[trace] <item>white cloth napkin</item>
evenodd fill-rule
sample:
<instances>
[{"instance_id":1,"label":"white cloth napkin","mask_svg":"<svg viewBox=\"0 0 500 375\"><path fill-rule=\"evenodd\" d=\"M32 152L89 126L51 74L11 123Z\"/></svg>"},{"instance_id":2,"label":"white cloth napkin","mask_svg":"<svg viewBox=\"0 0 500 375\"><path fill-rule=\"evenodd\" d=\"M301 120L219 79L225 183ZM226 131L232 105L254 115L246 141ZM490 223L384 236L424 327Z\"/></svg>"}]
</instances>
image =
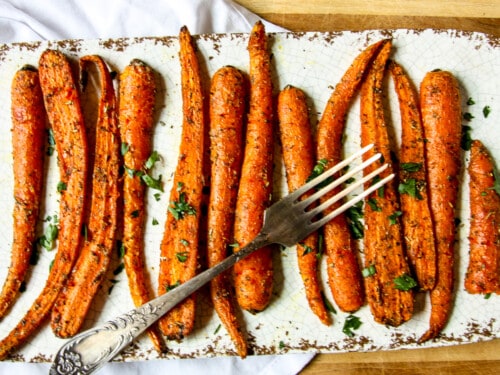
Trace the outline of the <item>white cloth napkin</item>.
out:
<instances>
[{"instance_id":1,"label":"white cloth napkin","mask_svg":"<svg viewBox=\"0 0 500 375\"><path fill-rule=\"evenodd\" d=\"M240 6L228 0L165 0L159 1L137 0L49 0L41 1L19 0L0 0L0 43L21 42L40 40L106 38L172 35L177 35L181 26L186 25L192 34L235 32L249 32L259 17ZM120 363L111 363L101 369L99 375L163 374L173 375L182 373L211 375L230 374L254 375L261 374L297 374L311 359L314 354L289 354L272 356L251 356L244 360L234 357L201 359L162 360ZM47 374L50 364L36 364L5 362L0 362L0 374L32 375ZM264 21L267 31L283 31L277 26Z\"/></svg>"}]
</instances>

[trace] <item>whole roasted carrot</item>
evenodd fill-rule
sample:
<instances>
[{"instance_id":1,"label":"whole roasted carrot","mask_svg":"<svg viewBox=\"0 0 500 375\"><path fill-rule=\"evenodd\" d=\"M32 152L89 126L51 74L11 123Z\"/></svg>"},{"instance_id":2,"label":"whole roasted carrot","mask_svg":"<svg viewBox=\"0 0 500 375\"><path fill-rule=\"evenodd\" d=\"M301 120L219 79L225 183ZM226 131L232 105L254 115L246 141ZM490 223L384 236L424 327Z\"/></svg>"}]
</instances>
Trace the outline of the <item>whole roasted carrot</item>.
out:
<instances>
[{"instance_id":1,"label":"whole roasted carrot","mask_svg":"<svg viewBox=\"0 0 500 375\"><path fill-rule=\"evenodd\" d=\"M210 134L211 184L208 208L208 225L207 252L208 266L212 267L227 257L229 248L233 242L233 232L234 214L243 154L243 127L246 110L247 82L242 72L233 67L228 66L220 69L213 75L211 83L210 102ZM211 297L216 311L234 343L240 357L247 357L247 344L236 316L236 309L232 281L230 273L226 272L213 279L210 285Z\"/></svg>"},{"instance_id":2,"label":"whole roasted carrot","mask_svg":"<svg viewBox=\"0 0 500 375\"><path fill-rule=\"evenodd\" d=\"M500 196L494 188L497 184L493 159L485 146L478 140L473 140L470 149L470 159L468 171L470 177L469 188L471 219L469 237L470 248L469 253L469 261L465 278L464 285L467 292L474 294L500 293L500 233L498 229L500 224Z\"/></svg>"},{"instance_id":3,"label":"whole roasted carrot","mask_svg":"<svg viewBox=\"0 0 500 375\"><path fill-rule=\"evenodd\" d=\"M66 187L61 192L60 200L58 249L49 276L43 289L30 308L14 329L0 343L0 359L4 358L27 340L32 333L39 327L48 314L67 279L77 257L81 237L82 221L85 201L87 169L87 144L84 121L81 110L79 95L69 62L63 53L53 50L47 50L42 53L39 63L39 69L40 81L46 109L56 142L61 183Z\"/></svg>"},{"instance_id":4,"label":"whole roasted carrot","mask_svg":"<svg viewBox=\"0 0 500 375\"><path fill-rule=\"evenodd\" d=\"M314 145L305 93L298 88L288 85L279 93L277 109L281 144L287 179L288 188L291 192L302 186L312 174L315 164L315 149ZM331 324L331 319L326 308L321 291L321 284L318 273L318 232L314 232L297 245L297 254L299 270L305 289L306 297L311 309L318 317L323 324L327 325Z\"/></svg>"},{"instance_id":5,"label":"whole roasted carrot","mask_svg":"<svg viewBox=\"0 0 500 375\"><path fill-rule=\"evenodd\" d=\"M182 27L179 34L183 112L182 134L177 165L174 175L163 239L161 245L161 250L159 284L159 294L162 294L193 277L196 273L198 262L198 244L200 232L200 210L202 201L204 149L205 118L201 80L199 64L193 39L187 28ZM160 320L160 327L163 333L170 339L179 339L189 334L194 327L195 311L195 296L191 295Z\"/></svg>"},{"instance_id":6,"label":"whole roasted carrot","mask_svg":"<svg viewBox=\"0 0 500 375\"><path fill-rule=\"evenodd\" d=\"M429 290L433 288L436 280L436 251L434 231L434 226L432 220L427 183L427 169L425 161L425 140L423 132L418 94L410 79L401 66L394 61L390 61L389 68L395 84L395 89L398 96L401 118L401 125L402 133L401 138L399 176L399 187L402 216L401 216L408 259L421 290Z\"/></svg>"},{"instance_id":7,"label":"whole roasted carrot","mask_svg":"<svg viewBox=\"0 0 500 375\"><path fill-rule=\"evenodd\" d=\"M375 321L392 326L398 326L411 318L413 311L413 294L408 285L399 286L401 281L405 281L409 278L410 270L406 260L404 251L401 224L397 216L400 210L395 183L388 183L385 187L372 194L365 199L365 211L364 216L365 222L364 241L365 269L370 270L365 278L366 296ZM380 152L382 161L389 163L389 167L380 177L393 172L387 126L385 122L382 98L382 83L386 65L391 49L391 43L386 43L376 58L361 88L361 140L362 146L374 143L373 152ZM371 172L375 167L371 166L365 169L365 174Z\"/></svg>"},{"instance_id":8,"label":"whole roasted carrot","mask_svg":"<svg viewBox=\"0 0 500 375\"><path fill-rule=\"evenodd\" d=\"M342 158L342 142L348 109L373 59L383 46L389 42L388 40L381 40L369 46L359 54L351 64L335 88L324 110L318 125L317 136L317 158L326 169L340 162ZM358 310L364 303L365 297L359 263L355 250L352 237L348 227L346 216L343 214L338 216L325 225L323 229L324 237L324 252L326 257L328 278L330 289L336 303L341 310L351 312ZM338 192L343 187L339 187L324 198L324 200ZM341 201L331 207L331 211L340 205Z\"/></svg>"},{"instance_id":9,"label":"whole roasted carrot","mask_svg":"<svg viewBox=\"0 0 500 375\"><path fill-rule=\"evenodd\" d=\"M46 115L37 70L31 66L26 66L17 71L12 81L11 92L11 105L14 188L13 229L13 242L11 252L11 263L0 296L0 318L4 316L16 300L26 276L28 269L36 234L35 230L40 210L42 186L43 184L44 146L46 123Z\"/></svg>"},{"instance_id":10,"label":"whole roasted carrot","mask_svg":"<svg viewBox=\"0 0 500 375\"><path fill-rule=\"evenodd\" d=\"M100 56L90 55L80 58L81 70L85 70L86 64L93 63L97 65L100 75L101 94L95 131L95 155L93 166L92 190L86 236L82 242L79 256L67 283L57 298L52 311L51 322L52 329L57 336L64 338L73 336L78 332L84 321L91 303L100 286L105 275L110 261L110 256L115 244L117 228L117 206L119 197L120 141L117 120L117 104L112 81L108 68Z\"/></svg>"},{"instance_id":11,"label":"whole roasted carrot","mask_svg":"<svg viewBox=\"0 0 500 375\"><path fill-rule=\"evenodd\" d=\"M430 294L431 307L430 326L426 333L420 338L420 343L436 337L446 324L452 307L454 278L453 274L454 262L455 222L455 210L458 197L459 175L461 167L461 106L459 85L457 79L448 71L432 71L425 75L420 86L420 102L426 149L429 193L430 197L431 209L435 229L437 257L437 276L436 283Z\"/></svg>"},{"instance_id":12,"label":"whole roasted carrot","mask_svg":"<svg viewBox=\"0 0 500 375\"><path fill-rule=\"evenodd\" d=\"M267 38L264 25L259 20L253 27L248 41L250 87L249 110L247 127L245 151L236 207L234 233L236 243L240 246L244 246L254 238L262 227L264 210L269 204L272 191L273 165L273 108L272 87L270 65L270 57L267 47ZM261 311L269 304L273 288L272 247L264 247L234 265L234 275L236 294L239 305L244 309L253 312Z\"/></svg>"},{"instance_id":13,"label":"whole roasted carrot","mask_svg":"<svg viewBox=\"0 0 500 375\"><path fill-rule=\"evenodd\" d=\"M120 75L119 84L119 110L118 120L121 138L123 158L125 169L123 180L123 228L122 241L124 249L123 261L133 302L137 307L151 300L152 292L145 267L144 252L144 239L146 212L145 205L146 184L143 177L149 172L145 166L152 153L152 136L154 121L156 94L156 83L155 74L152 68L144 62L138 59L133 59L124 69ZM156 325L153 325L147 332L157 351L163 351L165 346L163 339Z\"/></svg>"}]
</instances>

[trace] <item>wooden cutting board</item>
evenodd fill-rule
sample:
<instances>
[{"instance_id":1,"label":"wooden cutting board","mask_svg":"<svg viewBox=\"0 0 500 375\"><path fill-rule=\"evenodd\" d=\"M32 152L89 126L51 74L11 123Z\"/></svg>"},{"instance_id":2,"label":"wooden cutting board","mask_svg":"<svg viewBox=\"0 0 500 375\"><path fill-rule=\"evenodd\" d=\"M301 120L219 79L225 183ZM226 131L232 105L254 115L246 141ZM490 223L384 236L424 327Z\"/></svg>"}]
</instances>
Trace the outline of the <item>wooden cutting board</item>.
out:
<instances>
[{"instance_id":1,"label":"wooden cutting board","mask_svg":"<svg viewBox=\"0 0 500 375\"><path fill-rule=\"evenodd\" d=\"M396 1L336 0L237 0L236 2L269 21L292 31L331 31L400 28L418 29L422 28L455 29L487 33L500 38L500 0L481 1L477 0L400 0ZM399 375L414 374L459 375L474 374L491 375L500 373L500 339L492 341L433 349L420 349L363 353L320 354L300 373L304 375L315 374L372 375L370 374Z\"/></svg>"}]
</instances>

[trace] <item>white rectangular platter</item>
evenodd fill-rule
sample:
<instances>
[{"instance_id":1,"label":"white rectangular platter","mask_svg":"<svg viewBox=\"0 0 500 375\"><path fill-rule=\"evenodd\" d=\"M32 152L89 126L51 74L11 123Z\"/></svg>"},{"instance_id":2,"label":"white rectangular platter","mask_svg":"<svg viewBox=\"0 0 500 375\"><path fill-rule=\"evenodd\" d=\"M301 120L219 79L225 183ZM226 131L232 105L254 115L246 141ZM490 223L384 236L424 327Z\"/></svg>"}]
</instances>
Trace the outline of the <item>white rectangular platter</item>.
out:
<instances>
[{"instance_id":1,"label":"white rectangular platter","mask_svg":"<svg viewBox=\"0 0 500 375\"><path fill-rule=\"evenodd\" d=\"M500 161L500 40L478 33L464 33L448 30L386 30L376 31L329 33L285 33L269 34L270 50L272 57L275 92L289 84L302 88L310 99L311 121L315 126L334 87L354 58L368 45L382 38L393 38L393 57L404 67L417 87L426 72L437 68L450 71L458 77L462 91L464 112L471 112L474 117L469 123L472 137L482 140L496 159ZM397 328L387 327L374 322L367 305L355 314L363 323L351 338L341 331L347 314L338 311L333 316L334 323L329 327L322 325L309 309L298 271L294 248L275 251L275 288L270 307L256 315L240 312L253 354L301 352L369 351L450 345L485 340L500 337L500 296L494 295L487 299L479 295L469 295L464 291L463 282L468 256L468 233L469 221L467 175L463 173L458 214L461 223L457 234L456 291L453 310L448 324L437 340L420 345L415 342L428 328L429 304L425 295L418 294L415 314L411 321ZM10 84L15 71L26 64L37 66L39 56L45 48L60 49L74 60L86 54L100 54L113 70L119 72L134 58L142 59L156 70L161 84L158 118L154 136L154 148L161 156L161 162L156 165L154 173L163 177L165 191L157 201L152 195L158 191L148 191L147 209L146 258L151 282L155 289L158 270L159 250L167 208L172 174L176 166L181 127L180 67L178 57L178 42L176 37L57 41L0 45L0 192L0 210L5 213L0 216L0 281L4 280L9 264L12 235L12 150L10 130ZM116 360L143 360L159 358L204 357L236 354L232 344L213 309L205 290L198 293L198 312L195 332L180 342L168 342L169 353L161 356L155 352L147 337L143 336L120 355ZM247 34L203 35L195 37L206 83L218 68L229 64L248 72ZM86 328L108 320L132 308L125 272L113 274L120 261L116 255L101 290L89 313ZM44 285L54 253L41 249L39 261L31 270L25 291L7 316L0 323L0 336L6 336L29 307ZM50 361L64 340L55 337L46 323L12 359L18 361ZM56 186L59 181L55 155L48 158L45 206L42 218L56 214L58 209ZM355 98L348 116L344 154L348 155L359 148L359 98ZM399 136L399 111L391 80L386 84L391 132L397 143ZM280 153L277 145L275 161L275 198L286 194ZM323 258L322 271L326 297L333 302L327 286ZM481 111L487 105L492 111L486 118ZM470 96L476 104L465 104ZM464 151L463 159L466 166L468 154Z\"/></svg>"}]
</instances>

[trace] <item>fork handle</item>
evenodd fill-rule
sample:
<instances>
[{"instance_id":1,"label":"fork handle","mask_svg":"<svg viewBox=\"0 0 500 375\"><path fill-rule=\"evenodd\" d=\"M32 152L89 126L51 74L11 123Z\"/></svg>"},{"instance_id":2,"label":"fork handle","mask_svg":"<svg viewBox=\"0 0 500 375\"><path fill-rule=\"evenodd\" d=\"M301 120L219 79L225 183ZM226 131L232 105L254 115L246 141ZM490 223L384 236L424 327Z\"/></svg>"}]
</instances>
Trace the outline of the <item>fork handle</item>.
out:
<instances>
[{"instance_id":1,"label":"fork handle","mask_svg":"<svg viewBox=\"0 0 500 375\"><path fill-rule=\"evenodd\" d=\"M149 327L180 302L214 278L254 251L271 243L268 236L261 232L254 240L213 267L206 270L170 291L102 325L83 332L75 336L64 344L56 355L50 371L50 375L77 374L85 375L93 373L106 363L112 359Z\"/></svg>"}]
</instances>

